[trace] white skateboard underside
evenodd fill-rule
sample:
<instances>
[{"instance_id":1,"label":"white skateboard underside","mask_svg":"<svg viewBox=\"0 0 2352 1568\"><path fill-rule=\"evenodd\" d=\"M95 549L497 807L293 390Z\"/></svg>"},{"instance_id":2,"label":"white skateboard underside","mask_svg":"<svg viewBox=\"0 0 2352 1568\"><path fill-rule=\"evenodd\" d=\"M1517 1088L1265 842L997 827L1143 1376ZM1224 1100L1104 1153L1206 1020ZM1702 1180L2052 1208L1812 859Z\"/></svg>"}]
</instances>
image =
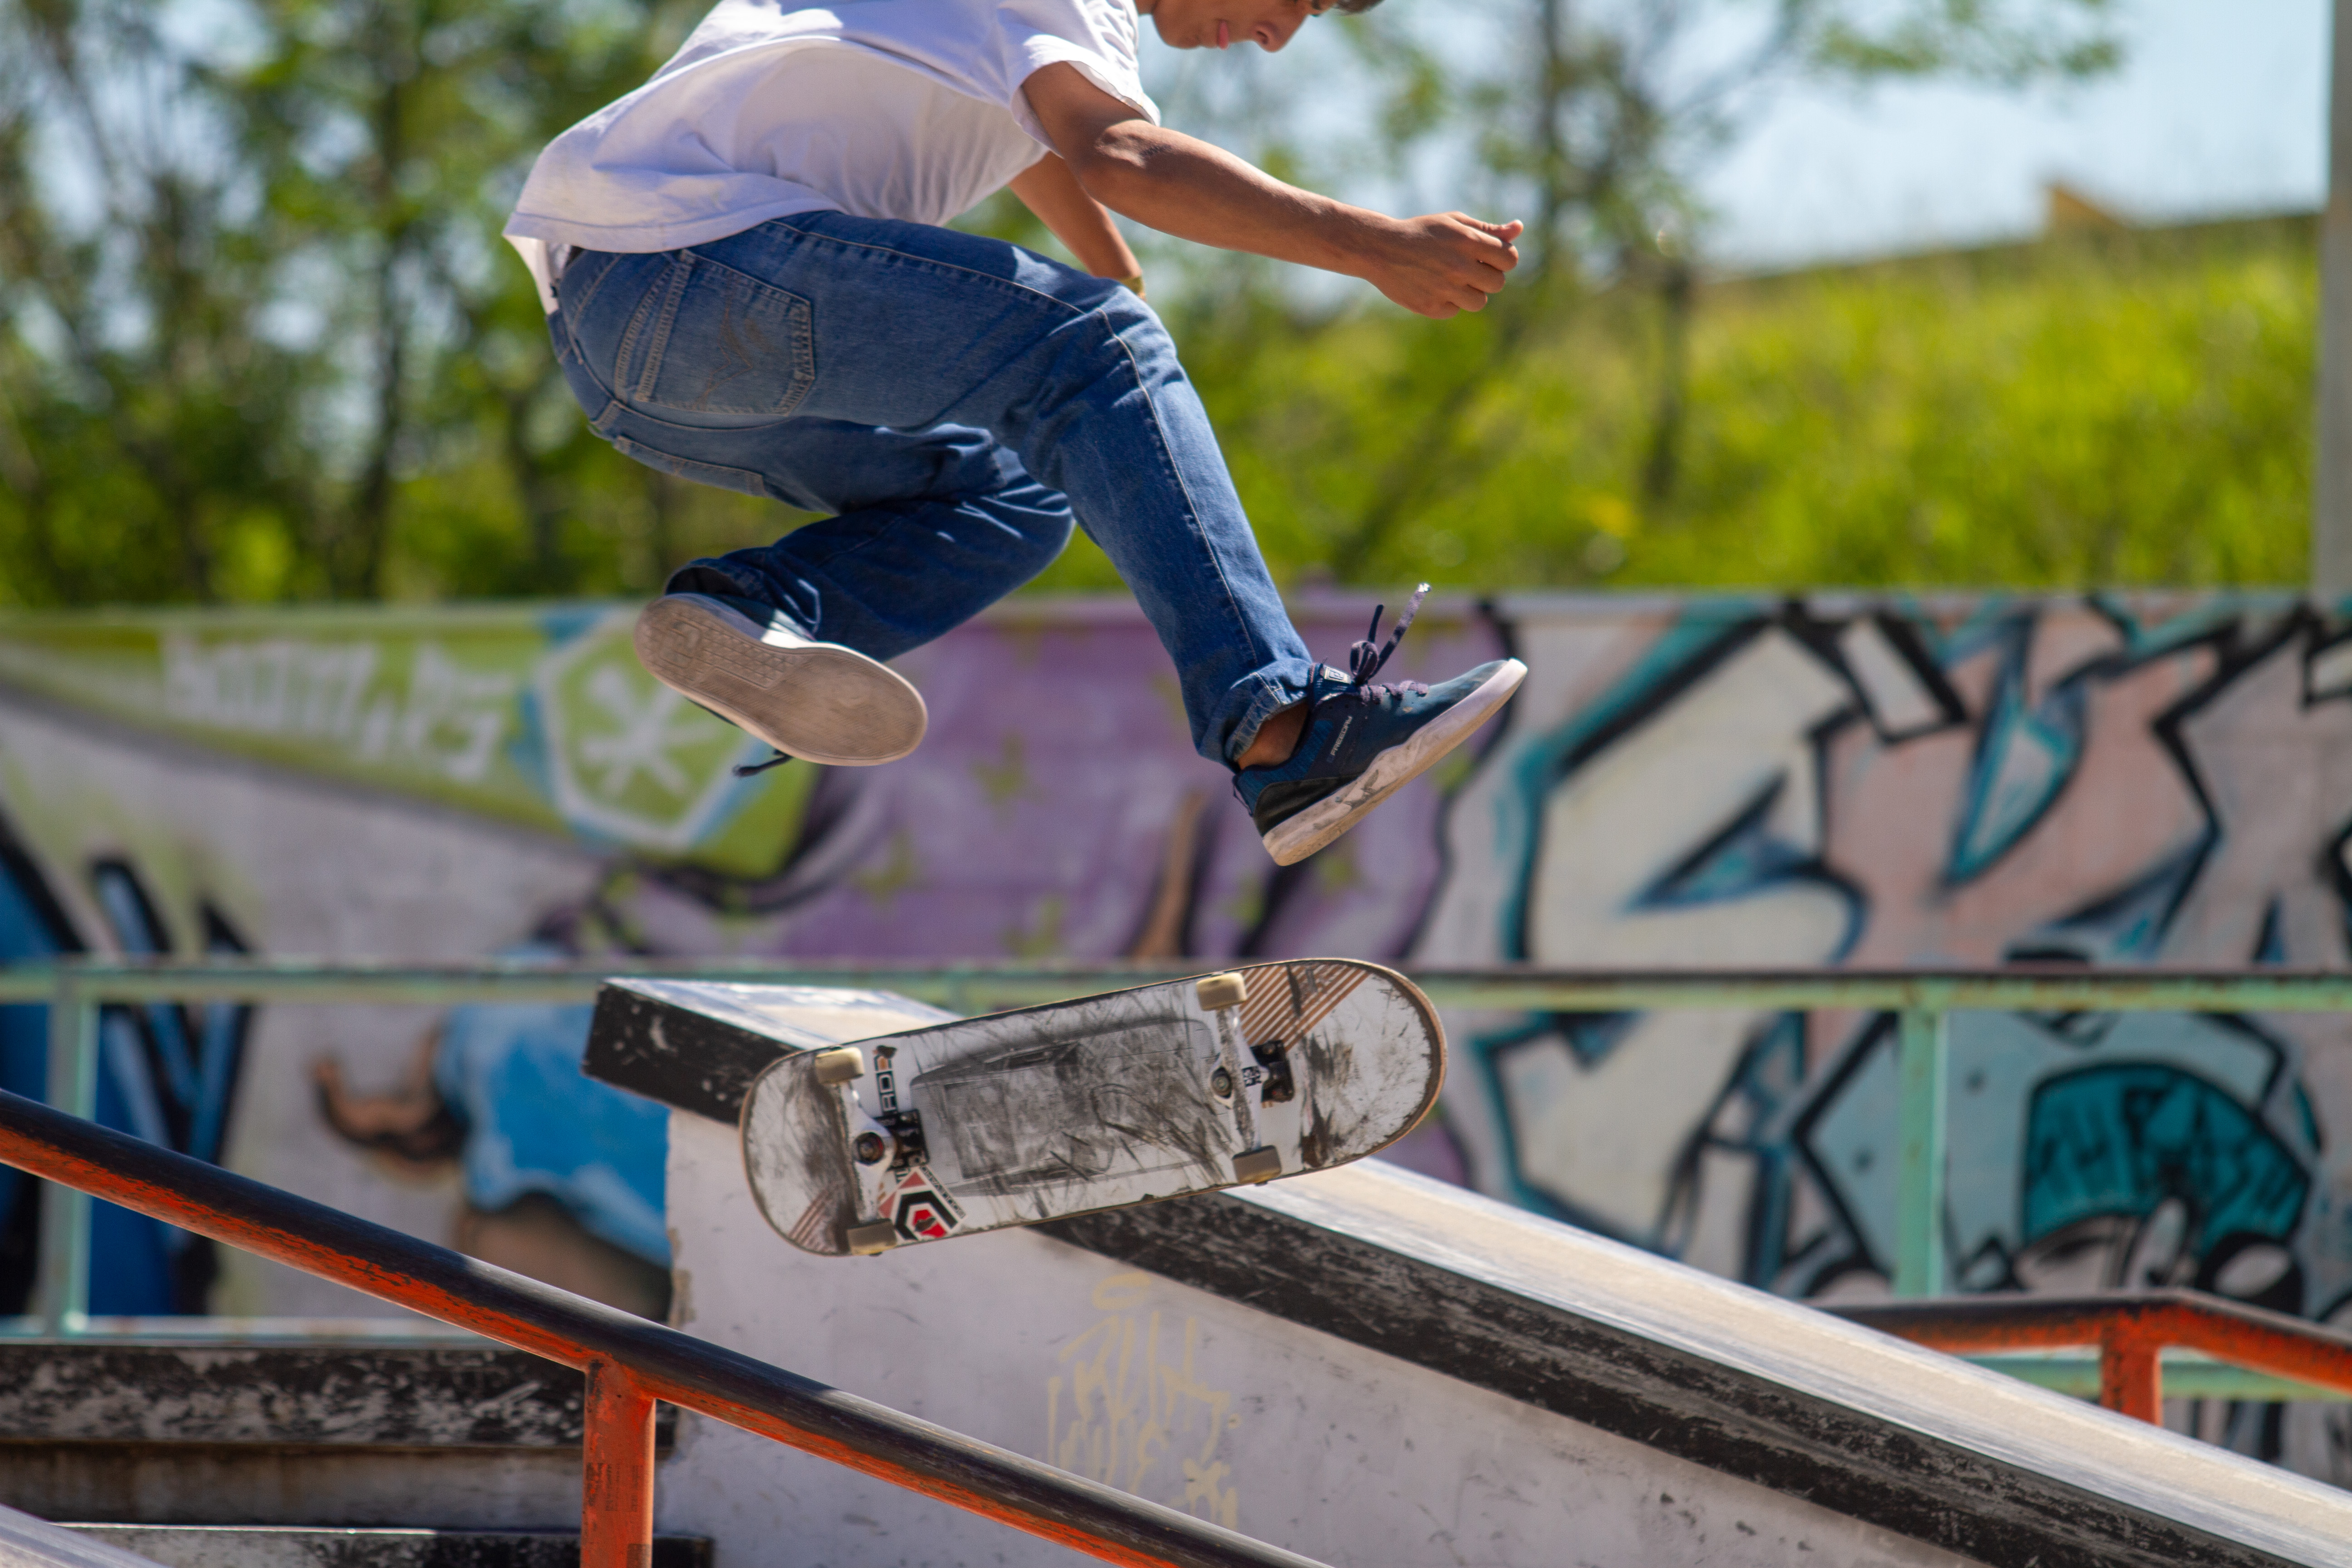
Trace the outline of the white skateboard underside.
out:
<instances>
[{"instance_id":1,"label":"white skateboard underside","mask_svg":"<svg viewBox=\"0 0 2352 1568\"><path fill-rule=\"evenodd\" d=\"M1243 968L1248 999L1225 1013L1240 1072L1223 1074L1219 1016L1202 1007L1192 979L861 1040L865 1075L837 1089L816 1082L814 1052L784 1058L760 1079L743 1102L743 1150L751 1188L771 1224L796 1245L823 1254L851 1251L850 1231L903 1245L1223 1187L1278 1174L1326 1168L1370 1153L1410 1129L1434 1102L1443 1070L1443 1036L1425 997L1393 972L1349 961L1313 960ZM855 1157L860 1133L867 1139L868 1162Z\"/></svg>"}]
</instances>

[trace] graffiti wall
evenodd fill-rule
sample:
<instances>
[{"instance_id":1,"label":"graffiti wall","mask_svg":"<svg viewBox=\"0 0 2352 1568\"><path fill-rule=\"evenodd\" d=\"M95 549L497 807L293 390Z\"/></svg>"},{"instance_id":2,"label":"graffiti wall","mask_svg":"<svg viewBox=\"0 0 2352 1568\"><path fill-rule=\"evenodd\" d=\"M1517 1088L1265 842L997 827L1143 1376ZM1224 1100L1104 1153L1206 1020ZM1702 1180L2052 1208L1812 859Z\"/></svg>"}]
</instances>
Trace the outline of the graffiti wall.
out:
<instances>
[{"instance_id":1,"label":"graffiti wall","mask_svg":"<svg viewBox=\"0 0 2352 1568\"><path fill-rule=\"evenodd\" d=\"M1191 755L1165 657L1132 606L1111 602L1014 604L902 661L934 713L922 751L884 769L730 772L761 750L648 679L628 651L631 607L23 617L0 623L0 942L9 954L224 951L436 958L517 951L883 958L1253 956L1326 952L1430 964L1994 966L2023 961L2120 965L2345 967L2352 924L2352 627L2284 596L1432 601L1396 661L1425 679L1508 649L1533 672L1504 725L1309 863L1273 868L1218 770ZM2188 1283L2318 1319L2352 1320L2352 1037L2329 1017L1960 1015L1953 1023L1951 1256L1966 1289ZM650 1311L661 1299L659 1127L569 1073L579 1018L562 1010L467 1009L446 1016L320 1008L121 1010L104 1023L102 1113L122 1127ZM1779 1291L1809 1297L1883 1290L1894 1247L1892 1020L1871 1014L1459 1016L1444 1114L1399 1150L1408 1163ZM115 1216L100 1310L341 1311L335 1293ZM2252 1406L2184 1412L2210 1435L2326 1475L2352 1464L2320 1413ZM39 1086L38 1010L0 1010L0 1082ZM1370 605L1333 597L1297 606L1310 646L1338 658ZM32 1206L0 1186L0 1284L21 1291Z\"/></svg>"}]
</instances>

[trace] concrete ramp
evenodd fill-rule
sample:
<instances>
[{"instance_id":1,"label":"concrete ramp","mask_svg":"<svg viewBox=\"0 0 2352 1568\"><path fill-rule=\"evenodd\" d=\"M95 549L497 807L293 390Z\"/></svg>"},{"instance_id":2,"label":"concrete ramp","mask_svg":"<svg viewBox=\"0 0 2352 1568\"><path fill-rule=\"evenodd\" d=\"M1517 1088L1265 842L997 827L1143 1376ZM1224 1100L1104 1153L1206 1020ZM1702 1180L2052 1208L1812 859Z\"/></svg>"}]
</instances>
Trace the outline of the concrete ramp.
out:
<instances>
[{"instance_id":1,"label":"concrete ramp","mask_svg":"<svg viewBox=\"0 0 2352 1568\"><path fill-rule=\"evenodd\" d=\"M109 1542L67 1529L16 1510L0 1507L0 1568L159 1568L154 1560L135 1554Z\"/></svg>"},{"instance_id":2,"label":"concrete ramp","mask_svg":"<svg viewBox=\"0 0 2352 1568\"><path fill-rule=\"evenodd\" d=\"M730 1104L761 1058L936 1015L877 994L757 996L672 984L609 988L588 1053L591 1072L673 1105L667 1214L677 1247L679 1324L691 1332L1332 1563L1382 1568L1856 1564L1887 1565L2338 1564L2352 1560L2352 1496L1375 1162L1259 1188L845 1260L801 1254L766 1227L747 1194ZM1077 1562L1033 1540L689 1415L660 1480L660 1527L713 1538L719 1561L861 1567Z\"/></svg>"}]
</instances>

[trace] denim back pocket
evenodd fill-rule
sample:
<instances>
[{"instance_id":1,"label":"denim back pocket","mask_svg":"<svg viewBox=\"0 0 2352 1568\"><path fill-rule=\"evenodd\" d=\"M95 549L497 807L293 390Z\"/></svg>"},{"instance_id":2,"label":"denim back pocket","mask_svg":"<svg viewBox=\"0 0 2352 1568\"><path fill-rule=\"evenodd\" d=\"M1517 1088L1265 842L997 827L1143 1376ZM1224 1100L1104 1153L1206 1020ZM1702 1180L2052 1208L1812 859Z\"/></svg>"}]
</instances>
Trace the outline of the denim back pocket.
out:
<instances>
[{"instance_id":1,"label":"denim back pocket","mask_svg":"<svg viewBox=\"0 0 2352 1568\"><path fill-rule=\"evenodd\" d=\"M633 405L712 416L787 417L806 398L815 381L811 309L807 300L687 250L677 254L642 297L619 347L614 375L614 389Z\"/></svg>"},{"instance_id":2,"label":"denim back pocket","mask_svg":"<svg viewBox=\"0 0 2352 1568\"><path fill-rule=\"evenodd\" d=\"M593 430L623 455L641 464L678 478L773 500L773 493L762 475L754 471L679 457L663 449L648 446L623 433L624 427L640 429L655 422L640 416L633 421L626 405L614 398L590 419ZM712 432L671 426L672 435L689 442L712 439Z\"/></svg>"}]
</instances>

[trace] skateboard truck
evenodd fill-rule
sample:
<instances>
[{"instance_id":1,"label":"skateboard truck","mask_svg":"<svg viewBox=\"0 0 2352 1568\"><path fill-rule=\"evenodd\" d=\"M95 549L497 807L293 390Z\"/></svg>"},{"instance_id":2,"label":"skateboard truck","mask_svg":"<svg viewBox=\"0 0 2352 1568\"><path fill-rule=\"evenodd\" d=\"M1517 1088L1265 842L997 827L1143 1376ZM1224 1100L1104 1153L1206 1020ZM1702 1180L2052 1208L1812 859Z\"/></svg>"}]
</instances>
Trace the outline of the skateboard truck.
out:
<instances>
[{"instance_id":1,"label":"skateboard truck","mask_svg":"<svg viewBox=\"0 0 2352 1568\"><path fill-rule=\"evenodd\" d=\"M893 1173L902 1173L929 1157L919 1112L912 1110L886 1110L877 1118L865 1118L868 1125L852 1139L852 1153L858 1163L866 1166L887 1163Z\"/></svg>"},{"instance_id":2,"label":"skateboard truck","mask_svg":"<svg viewBox=\"0 0 2352 1568\"><path fill-rule=\"evenodd\" d=\"M866 1073L865 1053L856 1047L838 1047L817 1051L813 1063L813 1074L819 1086L838 1089L852 1122L864 1121L869 1125L852 1139L853 1154L860 1163L873 1164L898 1149L898 1140L892 1134L877 1131L856 1099L855 1085ZM855 1255L873 1255L887 1250L897 1244L895 1226L886 1219L847 1226L845 1237L849 1251Z\"/></svg>"},{"instance_id":3,"label":"skateboard truck","mask_svg":"<svg viewBox=\"0 0 2352 1568\"><path fill-rule=\"evenodd\" d=\"M1243 1050L1239 1009L1248 997L1244 976L1234 971L1202 977L1196 984L1197 1003L1213 1017L1220 1063L1211 1073L1210 1087L1213 1097L1231 1109L1243 1150L1233 1158L1237 1181L1260 1184L1282 1173L1279 1150L1260 1145L1255 1114L1248 1098L1242 1068Z\"/></svg>"},{"instance_id":4,"label":"skateboard truck","mask_svg":"<svg viewBox=\"0 0 2352 1568\"><path fill-rule=\"evenodd\" d=\"M1251 1054L1265 1073L1260 1094L1260 1106L1287 1102L1296 1097L1296 1082L1285 1039L1278 1037L1250 1047Z\"/></svg>"}]
</instances>

